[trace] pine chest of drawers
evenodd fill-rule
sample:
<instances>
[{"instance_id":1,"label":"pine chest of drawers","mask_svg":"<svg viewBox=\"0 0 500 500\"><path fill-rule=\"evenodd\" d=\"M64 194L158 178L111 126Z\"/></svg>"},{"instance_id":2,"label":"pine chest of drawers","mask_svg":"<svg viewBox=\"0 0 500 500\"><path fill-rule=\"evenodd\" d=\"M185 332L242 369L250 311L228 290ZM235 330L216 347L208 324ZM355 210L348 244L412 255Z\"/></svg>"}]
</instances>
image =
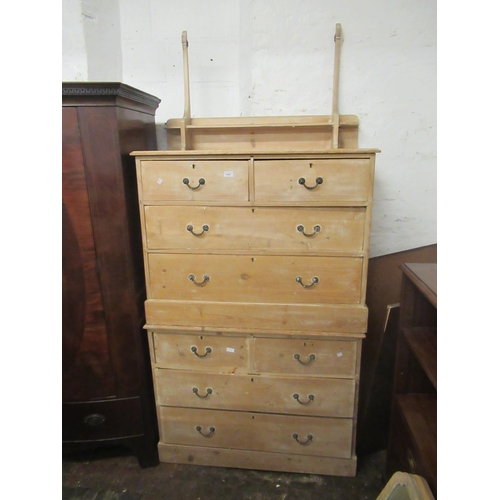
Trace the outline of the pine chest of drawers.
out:
<instances>
[{"instance_id":1,"label":"pine chest of drawers","mask_svg":"<svg viewBox=\"0 0 500 500\"><path fill-rule=\"evenodd\" d=\"M136 158L147 292L145 307L160 434L159 451L161 461L282 471L353 476L356 471L355 441L361 343L366 331L368 313L365 301L375 155L378 150L355 150L289 153L225 153L194 151L157 151L133 153Z\"/></svg>"}]
</instances>

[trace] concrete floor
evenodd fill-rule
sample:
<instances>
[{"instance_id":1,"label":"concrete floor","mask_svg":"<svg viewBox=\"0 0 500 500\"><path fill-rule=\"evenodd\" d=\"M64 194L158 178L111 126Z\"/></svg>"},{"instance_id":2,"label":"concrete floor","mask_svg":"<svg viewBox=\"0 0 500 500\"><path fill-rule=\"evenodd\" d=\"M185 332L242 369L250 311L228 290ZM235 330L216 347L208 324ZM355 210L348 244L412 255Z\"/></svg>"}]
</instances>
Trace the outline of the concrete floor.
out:
<instances>
[{"instance_id":1,"label":"concrete floor","mask_svg":"<svg viewBox=\"0 0 500 500\"><path fill-rule=\"evenodd\" d=\"M375 500L386 483L383 472L385 464L385 450L363 457L358 457L358 472L355 478L274 472L160 463L157 467L142 469L133 455L125 449L116 448L109 450L99 450L63 457L63 472L62 476L63 500L283 500Z\"/></svg>"}]
</instances>

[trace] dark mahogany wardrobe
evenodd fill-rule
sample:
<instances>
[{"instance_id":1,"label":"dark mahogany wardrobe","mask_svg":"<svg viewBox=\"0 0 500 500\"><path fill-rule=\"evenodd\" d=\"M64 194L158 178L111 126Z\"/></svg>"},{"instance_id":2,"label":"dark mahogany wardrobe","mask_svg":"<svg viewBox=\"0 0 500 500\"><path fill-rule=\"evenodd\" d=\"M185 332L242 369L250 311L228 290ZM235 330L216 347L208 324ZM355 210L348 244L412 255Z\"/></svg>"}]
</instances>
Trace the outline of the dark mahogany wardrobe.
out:
<instances>
[{"instance_id":1,"label":"dark mahogany wardrobe","mask_svg":"<svg viewBox=\"0 0 500 500\"><path fill-rule=\"evenodd\" d=\"M62 424L63 452L77 451L91 447L122 444L132 449L143 467L158 464L157 445L158 440L155 409L146 336L143 330L145 291L135 168L131 150L156 150L155 115L160 99L122 83L62 83L62 230L63 277L62 332L63 349L62 370Z\"/></svg>"}]
</instances>

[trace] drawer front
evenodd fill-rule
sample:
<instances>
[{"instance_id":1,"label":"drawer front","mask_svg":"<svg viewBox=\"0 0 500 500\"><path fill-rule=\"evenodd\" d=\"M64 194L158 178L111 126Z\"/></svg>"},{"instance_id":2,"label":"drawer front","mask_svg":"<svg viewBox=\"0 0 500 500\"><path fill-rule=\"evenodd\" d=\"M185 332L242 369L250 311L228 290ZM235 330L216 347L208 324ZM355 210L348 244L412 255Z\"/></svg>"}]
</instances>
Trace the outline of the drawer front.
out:
<instances>
[{"instance_id":1,"label":"drawer front","mask_svg":"<svg viewBox=\"0 0 500 500\"><path fill-rule=\"evenodd\" d=\"M373 176L370 159L348 159L296 160L279 160L255 161L255 198L257 202L320 202L324 203L345 202L367 202L371 197L373 181Z\"/></svg>"},{"instance_id":2,"label":"drawer front","mask_svg":"<svg viewBox=\"0 0 500 500\"><path fill-rule=\"evenodd\" d=\"M189 250L195 251L212 250L225 250L304 251L337 251L354 252L363 250L366 208L337 208L333 209L313 208L302 209L226 207L174 206L145 206L145 226L148 249Z\"/></svg>"},{"instance_id":3,"label":"drawer front","mask_svg":"<svg viewBox=\"0 0 500 500\"><path fill-rule=\"evenodd\" d=\"M345 458L351 458L353 419L335 419L254 413L164 407L160 407L160 426L161 442L171 444L202 446L248 450L290 453Z\"/></svg>"},{"instance_id":4,"label":"drawer front","mask_svg":"<svg viewBox=\"0 0 500 500\"><path fill-rule=\"evenodd\" d=\"M265 256L223 255L149 254L149 270L150 298L157 299L215 301L232 302L303 303L328 303L359 304L361 299L362 268L363 258L337 257Z\"/></svg>"},{"instance_id":5,"label":"drawer front","mask_svg":"<svg viewBox=\"0 0 500 500\"><path fill-rule=\"evenodd\" d=\"M234 373L238 370L248 371L248 339L243 337L199 335L187 335L153 332L152 336L154 353L154 360L157 366L167 368Z\"/></svg>"},{"instance_id":6,"label":"drawer front","mask_svg":"<svg viewBox=\"0 0 500 500\"><path fill-rule=\"evenodd\" d=\"M353 417L355 390L355 381L351 379L338 379L290 377L270 377L254 375L232 375L211 373L185 372L156 368L155 373L157 396L157 404L167 406L181 406L194 408L251 411L330 417Z\"/></svg>"},{"instance_id":7,"label":"drawer front","mask_svg":"<svg viewBox=\"0 0 500 500\"><path fill-rule=\"evenodd\" d=\"M197 328L211 330L216 330L220 328L229 328L233 331L260 333L266 332L270 333L295 331L308 332L342 333L364 335L367 329L368 310L366 306L357 305L353 306L332 304L297 304L253 303L210 302L149 299L145 302L146 321L150 325L162 325L181 329L186 328Z\"/></svg>"},{"instance_id":8,"label":"drawer front","mask_svg":"<svg viewBox=\"0 0 500 500\"><path fill-rule=\"evenodd\" d=\"M314 340L280 339L256 338L255 343L255 371L266 373L287 373L301 375L324 375L346 377L354 377L356 373L358 341L354 340Z\"/></svg>"},{"instance_id":9,"label":"drawer front","mask_svg":"<svg viewBox=\"0 0 500 500\"><path fill-rule=\"evenodd\" d=\"M65 424L62 429L63 435L63 442L82 441L94 441L123 438L144 435L144 426L142 418L143 410L139 396L133 398L115 399L77 403L63 403L62 412L62 419Z\"/></svg>"},{"instance_id":10,"label":"drawer front","mask_svg":"<svg viewBox=\"0 0 500 500\"><path fill-rule=\"evenodd\" d=\"M142 200L156 201L224 201L241 202L248 201L248 163L244 161L173 161L141 161Z\"/></svg>"}]
</instances>

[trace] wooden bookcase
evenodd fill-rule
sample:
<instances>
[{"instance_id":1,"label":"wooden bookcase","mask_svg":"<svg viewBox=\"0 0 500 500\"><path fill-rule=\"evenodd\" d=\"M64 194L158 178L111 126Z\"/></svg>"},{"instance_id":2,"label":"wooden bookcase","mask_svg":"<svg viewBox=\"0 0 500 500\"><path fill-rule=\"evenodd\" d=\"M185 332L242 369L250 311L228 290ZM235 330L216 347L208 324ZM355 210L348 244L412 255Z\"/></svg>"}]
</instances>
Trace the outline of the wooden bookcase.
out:
<instances>
[{"instance_id":1,"label":"wooden bookcase","mask_svg":"<svg viewBox=\"0 0 500 500\"><path fill-rule=\"evenodd\" d=\"M433 493L437 497L437 312L437 264L404 264L401 268L403 273L400 303L400 320L397 346L390 435L387 456L386 472L388 476L400 471L417 474L426 479Z\"/></svg>"}]
</instances>

